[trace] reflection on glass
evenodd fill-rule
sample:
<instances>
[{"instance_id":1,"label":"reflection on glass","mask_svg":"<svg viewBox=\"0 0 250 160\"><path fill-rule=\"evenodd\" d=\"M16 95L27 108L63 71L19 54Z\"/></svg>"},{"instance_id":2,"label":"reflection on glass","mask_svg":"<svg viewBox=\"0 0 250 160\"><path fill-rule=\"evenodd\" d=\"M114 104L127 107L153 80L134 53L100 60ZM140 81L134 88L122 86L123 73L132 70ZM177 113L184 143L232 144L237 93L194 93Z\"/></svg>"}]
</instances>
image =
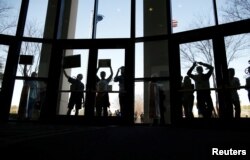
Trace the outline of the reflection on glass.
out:
<instances>
[{"instance_id":1,"label":"reflection on glass","mask_svg":"<svg viewBox=\"0 0 250 160\"><path fill-rule=\"evenodd\" d=\"M0 34L15 35L16 33L17 24L20 10L21 2L23 1L17 0L10 0L12 1L6 0L1 0L0 3Z\"/></svg>"},{"instance_id":2,"label":"reflection on glass","mask_svg":"<svg viewBox=\"0 0 250 160\"><path fill-rule=\"evenodd\" d=\"M24 36L29 37L35 37L39 38L43 37L43 33L45 25L46 14L47 10L48 0L30 0L29 2L29 6L27 16L24 33Z\"/></svg>"},{"instance_id":3,"label":"reflection on glass","mask_svg":"<svg viewBox=\"0 0 250 160\"><path fill-rule=\"evenodd\" d=\"M143 63L144 72L144 76L147 77L151 77L151 75L156 74L158 74L160 78L161 77L165 77L169 76L168 55L168 50L167 41L156 41L154 42L145 42L143 46L144 48L143 59L144 65ZM139 66L140 62L137 62ZM139 53L140 55L140 52Z\"/></svg>"},{"instance_id":4,"label":"reflection on glass","mask_svg":"<svg viewBox=\"0 0 250 160\"><path fill-rule=\"evenodd\" d=\"M172 20L178 21L177 22L177 26L173 28L173 33L175 33L190 30L201 28L211 26L215 24L214 17L214 13L212 0L188 0L190 1L182 0L172 0Z\"/></svg>"},{"instance_id":5,"label":"reflection on glass","mask_svg":"<svg viewBox=\"0 0 250 160\"><path fill-rule=\"evenodd\" d=\"M3 77L4 75L6 62L8 53L9 47L5 45L0 45L0 90L1 92L2 84Z\"/></svg>"},{"instance_id":6,"label":"reflection on glass","mask_svg":"<svg viewBox=\"0 0 250 160\"><path fill-rule=\"evenodd\" d=\"M249 45L250 39L250 34L239 34L241 35L228 36L224 39L226 46L226 54L227 58L228 68L232 68L236 71L234 77L237 77L242 87L245 87L247 83L247 79L250 75L245 72L247 67L250 65L248 63L249 59L249 55L250 49ZM237 91L239 96L241 108L241 117L249 117L250 115L250 108L249 104L248 93L246 89L244 88L240 89L239 87L235 87L239 89Z\"/></svg>"},{"instance_id":7,"label":"reflection on glass","mask_svg":"<svg viewBox=\"0 0 250 160\"><path fill-rule=\"evenodd\" d=\"M35 120L39 119L40 115L40 110L41 110L44 103L46 90L46 83L42 81L40 81L25 79L27 80L16 80L13 94L12 99L10 113L10 119L24 119Z\"/></svg>"},{"instance_id":8,"label":"reflection on glass","mask_svg":"<svg viewBox=\"0 0 250 160\"><path fill-rule=\"evenodd\" d=\"M164 0L159 0L155 1L149 0L144 0L143 3L143 22L144 26L143 30L144 32L144 36L151 36L158 35L167 34L167 22L166 5L166 1Z\"/></svg>"},{"instance_id":9,"label":"reflection on glass","mask_svg":"<svg viewBox=\"0 0 250 160\"><path fill-rule=\"evenodd\" d=\"M165 82L156 80L157 79L153 79L148 82L142 83L144 91L143 96L143 102L144 106L143 111L143 122L146 123L152 123L156 125L164 124L168 124L170 121L170 101L169 82ZM159 76L157 75L153 75L152 78L156 78Z\"/></svg>"},{"instance_id":10,"label":"reflection on glass","mask_svg":"<svg viewBox=\"0 0 250 160\"><path fill-rule=\"evenodd\" d=\"M23 42L21 48L20 55L32 55L33 57L33 63L31 65L27 65L27 74L30 75L31 75L32 72L38 72L39 68L40 62L41 53L42 45L41 43L29 42ZM18 65L17 76L24 76L23 72L24 68L24 65L22 64L20 64ZM38 76L40 76L39 74Z\"/></svg>"}]
</instances>

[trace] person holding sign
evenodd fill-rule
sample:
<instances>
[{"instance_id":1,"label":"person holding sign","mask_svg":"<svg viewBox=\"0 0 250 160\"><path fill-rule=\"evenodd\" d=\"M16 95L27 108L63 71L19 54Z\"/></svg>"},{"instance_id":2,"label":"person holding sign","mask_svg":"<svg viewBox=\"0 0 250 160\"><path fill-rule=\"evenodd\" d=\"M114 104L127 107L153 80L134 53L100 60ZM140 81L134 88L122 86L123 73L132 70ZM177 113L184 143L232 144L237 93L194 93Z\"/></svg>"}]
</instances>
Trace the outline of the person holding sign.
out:
<instances>
[{"instance_id":1,"label":"person holding sign","mask_svg":"<svg viewBox=\"0 0 250 160\"><path fill-rule=\"evenodd\" d=\"M96 77L97 81L96 88L97 92L96 99L96 105L95 103L96 110L96 114L97 116L101 116L103 110L103 116L106 117L108 116L108 109L107 109L110 105L109 99L108 88L109 84L112 79L113 75L113 71L111 66L109 65L104 65L104 66L99 63L99 65L97 69L96 74L97 74L100 68L101 67L109 67L110 69L110 76L106 79L105 80L106 74L106 72L102 71L100 73L100 77L99 79L98 74Z\"/></svg>"},{"instance_id":2,"label":"person holding sign","mask_svg":"<svg viewBox=\"0 0 250 160\"><path fill-rule=\"evenodd\" d=\"M73 78L68 75L64 69L63 72L65 76L68 80L69 83L71 83L70 90L71 93L70 98L68 104L68 108L67 115L71 115L71 112L75 105L75 116L77 116L79 112L79 108L80 110L82 107L82 103L84 103L84 84L80 81L83 79L83 75L82 74L78 74L76 78Z\"/></svg>"}]
</instances>

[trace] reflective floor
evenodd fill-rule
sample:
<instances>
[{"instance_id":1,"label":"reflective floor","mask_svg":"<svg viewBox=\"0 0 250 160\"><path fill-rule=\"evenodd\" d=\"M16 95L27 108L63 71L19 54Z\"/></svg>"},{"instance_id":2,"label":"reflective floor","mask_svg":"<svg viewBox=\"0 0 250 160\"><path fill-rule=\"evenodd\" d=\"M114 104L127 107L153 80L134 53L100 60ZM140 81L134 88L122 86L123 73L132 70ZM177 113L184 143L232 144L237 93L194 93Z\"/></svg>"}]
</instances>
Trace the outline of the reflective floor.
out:
<instances>
[{"instance_id":1,"label":"reflective floor","mask_svg":"<svg viewBox=\"0 0 250 160\"><path fill-rule=\"evenodd\" d=\"M184 127L162 126L139 125L129 126L89 126L66 124L68 125L58 124L49 124L33 123L29 122L25 123L18 123L12 122L7 124L1 124L0 129L0 148L2 157L7 156L9 160L13 158L40 159L87 159L132 160L137 159L168 160L190 159L194 160L213 159L219 158L211 155L212 148L245 150L250 154L250 130L245 128L212 128L208 127L198 128L194 127L190 128ZM237 156L237 159L246 158L248 156Z\"/></svg>"}]
</instances>

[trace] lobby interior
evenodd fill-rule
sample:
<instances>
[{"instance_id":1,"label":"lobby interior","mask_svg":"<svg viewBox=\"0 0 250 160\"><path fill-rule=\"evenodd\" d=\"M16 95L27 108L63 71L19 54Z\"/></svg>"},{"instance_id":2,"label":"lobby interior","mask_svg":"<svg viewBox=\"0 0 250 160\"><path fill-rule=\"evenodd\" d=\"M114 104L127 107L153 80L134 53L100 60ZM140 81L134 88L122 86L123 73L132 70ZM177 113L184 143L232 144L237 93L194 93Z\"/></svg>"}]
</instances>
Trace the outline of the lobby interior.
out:
<instances>
[{"instance_id":1,"label":"lobby interior","mask_svg":"<svg viewBox=\"0 0 250 160\"><path fill-rule=\"evenodd\" d=\"M237 156L237 159L249 159L250 145L249 135L250 127L250 109L245 81L248 74L250 18L244 11L239 19L227 17L223 20L218 0L210 1L210 18L199 21L199 25L194 24L189 28L181 28L182 24L192 20L173 19L180 14L188 15L193 7L177 12L174 6L176 2L161 0L125 0L119 3L112 0L108 6L103 0L46 0L40 7L45 8L43 17L44 23L40 36L35 35L36 32L28 32L28 22L31 11L37 9L31 7L37 0L17 0L17 17L15 21L14 32L0 32L0 39L0 128L0 151L9 158L17 157L43 159L127 159L182 159L186 158L195 159L217 159L221 157L211 155L212 148L242 150L247 150L247 156ZM205 89L211 92L214 106L211 118L205 118L201 116L196 106L196 100L194 100L193 109L194 118L188 118L183 109L181 94L188 92L182 88L181 77L185 77L187 71L192 65L194 61L204 61L214 66L214 71L210 81L210 87ZM110 116L97 117L95 112L96 90L96 71L100 60L110 60L115 75L121 66L125 67L125 74L126 112L121 112L118 98L119 92L119 84L112 81L108 92L110 97ZM83 107L76 117L74 109L70 116L66 116L68 101L71 91L67 78L63 75L63 70L73 77L79 73L83 73L84 93L85 97ZM40 103L39 108L31 120L26 117L27 103L24 107L20 104L25 92L24 84L25 81L36 81L39 85ZM231 67L235 68L237 76L241 78L241 85L237 88L241 101L241 118L235 118L231 99L228 75L228 71ZM150 89L152 83L157 83L159 91L164 96L159 98ZM23 71L26 64L29 69L29 74L33 71L39 73L37 77L24 76ZM152 106L152 102L158 103L159 108ZM109 76L110 72L107 68L102 68ZM179 9L186 3L180 2ZM207 25L203 21L213 21ZM197 89L193 89L195 99ZM113 13L111 7L117 7ZM87 10L89 14L84 17ZM238 0L229 0L233 2Z\"/></svg>"}]
</instances>

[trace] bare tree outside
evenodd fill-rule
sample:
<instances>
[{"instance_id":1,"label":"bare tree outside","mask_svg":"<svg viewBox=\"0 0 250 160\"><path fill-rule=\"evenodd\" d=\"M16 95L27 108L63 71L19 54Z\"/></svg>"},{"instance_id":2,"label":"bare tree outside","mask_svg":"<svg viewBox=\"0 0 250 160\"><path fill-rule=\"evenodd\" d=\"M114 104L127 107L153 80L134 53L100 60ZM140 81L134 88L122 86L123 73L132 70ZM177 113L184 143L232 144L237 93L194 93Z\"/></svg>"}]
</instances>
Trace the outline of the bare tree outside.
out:
<instances>
[{"instance_id":1,"label":"bare tree outside","mask_svg":"<svg viewBox=\"0 0 250 160\"><path fill-rule=\"evenodd\" d=\"M9 35L15 35L17 26L18 19L21 3L21 1L14 3L12 1L4 0L0 0L0 34ZM22 42L20 53L20 55L32 55L33 57L33 64L31 65L27 65L27 69L24 69L24 65L19 64L18 66L16 75L19 76L31 75L32 72L38 72L38 68L40 61L40 57L42 45L42 43L30 42ZM25 26L24 35L26 37L33 37L40 38L43 36L43 32L42 28L43 24L39 18L34 17L33 19L28 17L33 17L28 14ZM16 81L14 93L15 104L11 108L16 106L20 109L21 108L25 108L25 105L20 105L22 100L21 99L22 96L26 97L25 96L24 91L25 93L25 88L21 81ZM0 87L1 89L2 80L4 76L4 74L5 66L9 50L9 46L7 45L0 45ZM19 95L20 95L20 99L18 100ZM22 106L24 107L19 107Z\"/></svg>"},{"instance_id":2,"label":"bare tree outside","mask_svg":"<svg viewBox=\"0 0 250 160\"><path fill-rule=\"evenodd\" d=\"M27 73L25 74L30 75L31 73L32 72L37 72L40 60L40 57L42 45L41 43L31 42L23 42L21 48L20 55L32 55L34 56L34 60L33 65L31 65L27 66ZM25 35L28 37L38 37L38 38L42 37L42 32L37 21L33 20L34 21L29 21L26 25L25 31ZM24 65L19 65L18 70L21 75L24 76L23 69L24 69Z\"/></svg>"},{"instance_id":3,"label":"bare tree outside","mask_svg":"<svg viewBox=\"0 0 250 160\"><path fill-rule=\"evenodd\" d=\"M1 92L2 85L2 81L4 73L5 68L5 64L7 57L8 50L8 46L4 45L0 45L0 90Z\"/></svg>"},{"instance_id":4,"label":"bare tree outside","mask_svg":"<svg viewBox=\"0 0 250 160\"><path fill-rule=\"evenodd\" d=\"M17 18L14 13L15 9L15 7L10 5L12 4L7 1L8 0L1 0L0 3L0 34L13 35L15 34L15 32L17 24ZM33 55L34 57L34 61L33 65L28 66L27 69L28 74L29 74L33 71L37 71L38 65L39 65L41 49L42 45L40 43L28 42L23 42L22 45L20 54L23 55ZM41 28L37 20L29 20L26 22L25 29L25 36L30 37L34 37L41 38L43 33ZM3 68L5 67L6 57L7 59L8 50L5 46L1 46L0 49L0 79L3 75ZM23 70L24 66L23 65L19 65L18 70L18 74L24 75L23 74Z\"/></svg>"},{"instance_id":5,"label":"bare tree outside","mask_svg":"<svg viewBox=\"0 0 250 160\"><path fill-rule=\"evenodd\" d=\"M180 49L181 64L182 70L187 70L191 66L193 62L197 61L201 61L209 64L214 66L213 49L212 40L204 40L200 41L196 41L191 43L181 44ZM239 58L245 57L248 55L244 51L250 48L249 34L240 34L242 35L231 36L225 37L225 43L227 58L227 63L228 65L234 61ZM250 16L250 0L228 0L224 6L220 10L223 14L223 19L224 23L238 20L242 20ZM202 28L205 26L211 26L211 21L209 16L204 17L200 16L201 17L197 16L195 20L191 23L197 28ZM216 80L215 73L212 74L212 80L213 88L217 88L216 84ZM216 109L218 113L218 99L216 94Z\"/></svg>"},{"instance_id":6,"label":"bare tree outside","mask_svg":"<svg viewBox=\"0 0 250 160\"><path fill-rule=\"evenodd\" d=\"M15 27L16 27L16 18L11 16L11 12L13 11L13 7L12 7L5 1L0 1L0 34L8 34L12 35ZM7 48L5 45L0 45L0 89L1 87L2 81L4 72L5 64L7 56L8 49Z\"/></svg>"},{"instance_id":7,"label":"bare tree outside","mask_svg":"<svg viewBox=\"0 0 250 160\"><path fill-rule=\"evenodd\" d=\"M14 7L7 3L7 1L1 0L0 3L0 34L14 35L15 29L17 25L17 17L13 17L13 13ZM0 52L0 74L3 74L3 71L2 71L4 67L4 61L6 61L6 57L5 55L6 51L6 47L1 46L0 49L0 50L4 52Z\"/></svg>"},{"instance_id":8,"label":"bare tree outside","mask_svg":"<svg viewBox=\"0 0 250 160\"><path fill-rule=\"evenodd\" d=\"M10 5L7 1L0 1L0 34L14 35L17 24L17 17L13 17L13 13L14 7ZM42 45L40 43L28 42L23 42L22 45L20 54L23 55L33 55L34 57L34 64L27 67L27 72L28 76L32 71L37 71L38 65L39 65L41 49ZM42 37L42 32L39 25L34 19L33 21L29 21L26 23L25 30L25 35L29 37ZM1 45L0 48L0 80L2 80L4 72L5 64L8 53L8 49L5 45ZM19 65L18 70L18 74L24 75L23 71L24 67L23 65Z\"/></svg>"},{"instance_id":9,"label":"bare tree outside","mask_svg":"<svg viewBox=\"0 0 250 160\"><path fill-rule=\"evenodd\" d=\"M225 3L225 4L221 9L223 20L224 22L228 22L237 21L245 19L250 18L250 1L248 0L227 0Z\"/></svg>"},{"instance_id":10,"label":"bare tree outside","mask_svg":"<svg viewBox=\"0 0 250 160\"><path fill-rule=\"evenodd\" d=\"M0 1L0 34L14 34L13 30L17 25L16 17L12 17L12 15L13 7L8 4L7 1Z\"/></svg>"}]
</instances>

